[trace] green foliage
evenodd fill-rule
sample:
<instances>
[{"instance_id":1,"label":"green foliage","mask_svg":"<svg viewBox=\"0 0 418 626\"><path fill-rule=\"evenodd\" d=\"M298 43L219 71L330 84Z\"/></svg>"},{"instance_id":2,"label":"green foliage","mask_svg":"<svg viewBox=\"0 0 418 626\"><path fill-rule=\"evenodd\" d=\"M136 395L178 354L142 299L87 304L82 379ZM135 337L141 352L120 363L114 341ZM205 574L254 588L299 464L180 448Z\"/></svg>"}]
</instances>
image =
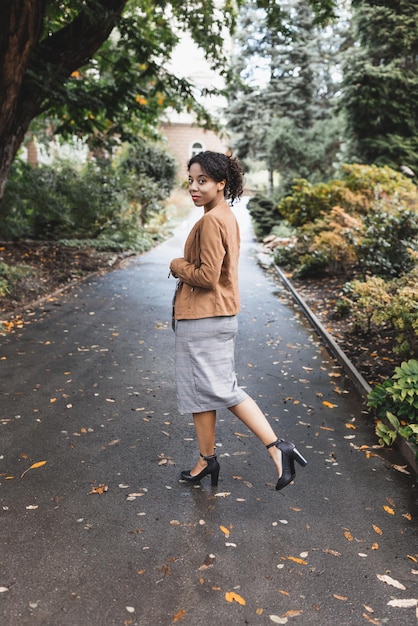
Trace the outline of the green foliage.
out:
<instances>
[{"instance_id":1,"label":"green foliage","mask_svg":"<svg viewBox=\"0 0 418 626\"><path fill-rule=\"evenodd\" d=\"M5 238L62 239L93 239L104 240L135 249L144 247L143 229L153 215L162 210L161 202L169 193L174 182L175 174L174 160L159 147L139 140L134 146L127 146L115 168L107 161L89 162L80 170L64 162L53 167L46 166L32 168L18 161L14 164L1 206L2 218L0 225L0 235Z\"/></svg>"},{"instance_id":2,"label":"green foliage","mask_svg":"<svg viewBox=\"0 0 418 626\"><path fill-rule=\"evenodd\" d=\"M416 15L416 3L408 0L400 0L395 3L391 0L357 0L353 3L354 11L353 46L346 56L341 103L347 121L346 128L347 150L346 159L398 168L408 166L418 176L418 70L416 60L418 45L418 29Z\"/></svg>"},{"instance_id":3,"label":"green foliage","mask_svg":"<svg viewBox=\"0 0 418 626\"><path fill-rule=\"evenodd\" d=\"M277 208L277 203L268 197L258 194L250 198L247 205L250 214L254 221L254 229L258 238L262 238L270 233L280 218L280 215Z\"/></svg>"},{"instance_id":4,"label":"green foliage","mask_svg":"<svg viewBox=\"0 0 418 626\"><path fill-rule=\"evenodd\" d=\"M25 265L14 266L10 266L4 262L0 262L0 297L2 297L9 293L22 277L29 276L33 270L29 266Z\"/></svg>"},{"instance_id":5,"label":"green foliage","mask_svg":"<svg viewBox=\"0 0 418 626\"><path fill-rule=\"evenodd\" d=\"M230 103L228 109L228 125L233 134L233 146L239 158L266 162L269 172L279 171L280 175L280 190L287 190L293 179L305 177L312 181L331 175L339 146L340 125L333 109L337 85L333 78L337 74L333 70L337 62L339 40L338 27L330 26L326 31L319 29L312 7L318 8L318 3L305 0L287 0L277 3L254 0L244 0L239 15L236 39L236 57L234 61L234 82L230 91ZM261 64L266 80L259 83L251 68Z\"/></svg>"},{"instance_id":6,"label":"green foliage","mask_svg":"<svg viewBox=\"0 0 418 626\"><path fill-rule=\"evenodd\" d=\"M394 375L374 387L368 396L367 403L368 407L374 411L377 418L376 432L382 444L391 445L396 439L399 434L412 443L418 444L418 360L411 359L407 362L403 362L400 367L396 367Z\"/></svg>"},{"instance_id":7,"label":"green foliage","mask_svg":"<svg viewBox=\"0 0 418 626\"><path fill-rule=\"evenodd\" d=\"M387 281L378 276L368 277L366 281L355 280L346 285L345 292L346 292L345 301L350 305L351 318L354 328L369 333L373 328L377 330L387 328L392 329L395 334L397 343L397 353L406 356L418 356L418 294L417 290L418 278L418 267L414 267L410 272L395 280Z\"/></svg>"},{"instance_id":8,"label":"green foliage","mask_svg":"<svg viewBox=\"0 0 418 626\"><path fill-rule=\"evenodd\" d=\"M365 216L362 235L355 247L357 256L363 272L385 277L395 277L412 269L415 263L413 256L414 247L418 252L417 238L418 234L418 211L403 210L392 213L385 210L378 210Z\"/></svg>"}]
</instances>

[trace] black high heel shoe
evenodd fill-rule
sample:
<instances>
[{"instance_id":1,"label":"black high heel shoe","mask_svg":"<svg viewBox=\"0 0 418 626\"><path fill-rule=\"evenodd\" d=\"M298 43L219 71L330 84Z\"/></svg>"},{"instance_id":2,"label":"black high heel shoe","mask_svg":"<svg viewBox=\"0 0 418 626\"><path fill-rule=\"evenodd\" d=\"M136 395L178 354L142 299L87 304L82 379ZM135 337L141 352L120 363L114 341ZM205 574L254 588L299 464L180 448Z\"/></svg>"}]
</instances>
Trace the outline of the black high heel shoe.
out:
<instances>
[{"instance_id":1,"label":"black high heel shoe","mask_svg":"<svg viewBox=\"0 0 418 626\"><path fill-rule=\"evenodd\" d=\"M275 445L282 453L282 473L276 485L276 490L280 490L287 486L291 482L293 481L296 475L294 461L297 461L302 466L307 466L307 461L297 449L293 443L280 439L266 446L267 450Z\"/></svg>"},{"instance_id":2,"label":"black high heel shoe","mask_svg":"<svg viewBox=\"0 0 418 626\"><path fill-rule=\"evenodd\" d=\"M191 483L197 483L208 474L212 475L211 476L211 484L214 488L218 485L218 481L220 466L216 455L205 456L200 453L201 458L207 461L208 465L198 474L192 476L189 470L181 472L181 479Z\"/></svg>"}]
</instances>

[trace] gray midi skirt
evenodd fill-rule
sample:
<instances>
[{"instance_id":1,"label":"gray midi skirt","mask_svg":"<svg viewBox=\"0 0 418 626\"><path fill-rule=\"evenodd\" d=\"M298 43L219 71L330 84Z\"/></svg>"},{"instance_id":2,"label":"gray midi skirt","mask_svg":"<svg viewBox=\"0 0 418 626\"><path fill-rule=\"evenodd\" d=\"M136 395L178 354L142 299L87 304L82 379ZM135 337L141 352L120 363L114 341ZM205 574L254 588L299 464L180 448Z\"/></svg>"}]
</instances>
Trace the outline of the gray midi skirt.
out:
<instances>
[{"instance_id":1,"label":"gray midi skirt","mask_svg":"<svg viewBox=\"0 0 418 626\"><path fill-rule=\"evenodd\" d=\"M238 329L238 321L236 316L228 316L190 320L177 320L175 326L175 357L176 381L178 408L180 413L195 413L234 406L248 397L245 391L238 386L235 370L235 360L234 356L235 342Z\"/></svg>"}]
</instances>

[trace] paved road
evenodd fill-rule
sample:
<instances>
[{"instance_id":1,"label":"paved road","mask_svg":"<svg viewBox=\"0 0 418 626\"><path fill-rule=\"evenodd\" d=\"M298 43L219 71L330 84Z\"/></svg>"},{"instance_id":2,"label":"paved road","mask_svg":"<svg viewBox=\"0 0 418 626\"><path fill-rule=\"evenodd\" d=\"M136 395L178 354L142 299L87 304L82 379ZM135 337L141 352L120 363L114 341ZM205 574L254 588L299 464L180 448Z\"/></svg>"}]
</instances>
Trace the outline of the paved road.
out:
<instances>
[{"instance_id":1,"label":"paved road","mask_svg":"<svg viewBox=\"0 0 418 626\"><path fill-rule=\"evenodd\" d=\"M256 398L282 436L295 441L309 461L307 468L298 468L295 484L276 493L274 469L262 445L227 411L220 413L217 440L221 464L220 485L212 490L208 478L197 488L177 481L180 470L191 466L197 451L190 416L178 415L175 400L170 302L174 281L167 279L169 258L180 254L188 224L171 240L113 273L91 279L43 305L26 317L26 326L1 339L0 508L0 626L167 626L175 622L185 626L295 624L304 625L417 624L416 607L390 606L390 600L418 599L418 570L417 491L413 477L392 468L403 463L395 454L377 449L373 428L362 412L360 399L275 279L258 267L246 209L237 208L243 235L241 276L242 308L236 357L240 383Z\"/></svg>"}]
</instances>

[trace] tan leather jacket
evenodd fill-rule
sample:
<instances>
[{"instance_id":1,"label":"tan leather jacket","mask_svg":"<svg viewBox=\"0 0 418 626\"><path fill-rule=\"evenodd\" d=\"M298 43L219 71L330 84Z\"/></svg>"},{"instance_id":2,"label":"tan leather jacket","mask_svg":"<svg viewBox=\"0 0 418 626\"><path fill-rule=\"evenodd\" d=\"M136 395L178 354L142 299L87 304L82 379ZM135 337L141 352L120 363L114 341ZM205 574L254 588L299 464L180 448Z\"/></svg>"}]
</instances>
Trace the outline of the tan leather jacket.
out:
<instances>
[{"instance_id":1,"label":"tan leather jacket","mask_svg":"<svg viewBox=\"0 0 418 626\"><path fill-rule=\"evenodd\" d=\"M239 312L240 302L238 284L238 266L240 243L239 227L235 216L230 207L225 203L210 210L194 225L186 241L184 251L184 257L173 259L170 265L171 270L181 281L176 297L174 311L174 319L198 319L202 318L234 315Z\"/></svg>"}]
</instances>

